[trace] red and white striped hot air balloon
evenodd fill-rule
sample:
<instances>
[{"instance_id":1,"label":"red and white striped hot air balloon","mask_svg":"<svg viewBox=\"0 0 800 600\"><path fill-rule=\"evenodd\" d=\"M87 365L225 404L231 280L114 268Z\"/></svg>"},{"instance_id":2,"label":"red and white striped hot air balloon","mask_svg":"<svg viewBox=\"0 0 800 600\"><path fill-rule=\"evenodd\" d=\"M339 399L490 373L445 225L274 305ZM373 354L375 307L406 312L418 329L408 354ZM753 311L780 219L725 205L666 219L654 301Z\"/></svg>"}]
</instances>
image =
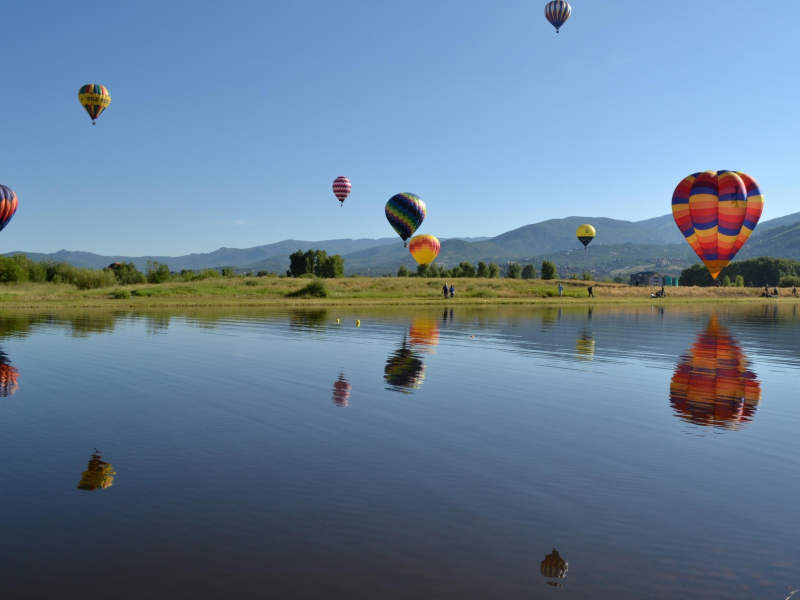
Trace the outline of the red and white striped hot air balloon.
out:
<instances>
[{"instance_id":1,"label":"red and white striped hot air balloon","mask_svg":"<svg viewBox=\"0 0 800 600\"><path fill-rule=\"evenodd\" d=\"M343 203L350 193L351 191L351 183L347 177L343 176L339 176L334 180L333 185L333 191L338 200L341 202L341 206L343 206Z\"/></svg>"}]
</instances>

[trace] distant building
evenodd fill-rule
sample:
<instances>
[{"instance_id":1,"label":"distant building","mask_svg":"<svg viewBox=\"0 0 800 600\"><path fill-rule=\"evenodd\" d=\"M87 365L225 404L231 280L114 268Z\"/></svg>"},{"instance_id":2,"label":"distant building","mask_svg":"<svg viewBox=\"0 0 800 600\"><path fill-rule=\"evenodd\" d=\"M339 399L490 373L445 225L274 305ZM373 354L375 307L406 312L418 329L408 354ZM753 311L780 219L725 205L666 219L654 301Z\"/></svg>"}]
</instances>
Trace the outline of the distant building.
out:
<instances>
[{"instance_id":1,"label":"distant building","mask_svg":"<svg viewBox=\"0 0 800 600\"><path fill-rule=\"evenodd\" d=\"M630 285L635 286L654 286L661 287L664 283L664 279L662 275L654 271L644 271L630 275Z\"/></svg>"},{"instance_id":2,"label":"distant building","mask_svg":"<svg viewBox=\"0 0 800 600\"><path fill-rule=\"evenodd\" d=\"M664 285L666 286L670 286L677 287L679 284L679 277L668 276L664 276Z\"/></svg>"}]
</instances>

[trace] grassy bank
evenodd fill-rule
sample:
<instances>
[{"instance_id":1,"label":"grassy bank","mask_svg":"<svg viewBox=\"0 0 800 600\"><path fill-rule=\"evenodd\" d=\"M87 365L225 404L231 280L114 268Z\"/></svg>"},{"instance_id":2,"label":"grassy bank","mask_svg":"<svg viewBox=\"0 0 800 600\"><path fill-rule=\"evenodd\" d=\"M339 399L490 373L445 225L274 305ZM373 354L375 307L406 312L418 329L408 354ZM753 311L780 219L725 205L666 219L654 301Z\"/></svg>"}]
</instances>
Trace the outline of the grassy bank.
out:
<instances>
[{"instance_id":1,"label":"grassy bank","mask_svg":"<svg viewBox=\"0 0 800 600\"><path fill-rule=\"evenodd\" d=\"M325 297L305 297L303 289L313 284L312 279L232 277L211 279L190 283L145 284L80 291L70 284L39 283L7 284L0 286L0 307L12 308L59 307L95 307L240 306L356 304L397 305L445 304L441 290L444 280L416 278L352 278L324 280ZM669 288L665 299L650 299L650 293L656 289L606 283L560 281L565 288L563 297L558 298L557 281L497 279L456 279L446 282L455 286L455 298L445 301L454 304L579 303L631 303L644 302L681 303L741 301L775 302L777 300L760 298L761 289L688 287ZM786 288L779 302L794 301ZM594 285L595 299L588 299L587 285Z\"/></svg>"}]
</instances>

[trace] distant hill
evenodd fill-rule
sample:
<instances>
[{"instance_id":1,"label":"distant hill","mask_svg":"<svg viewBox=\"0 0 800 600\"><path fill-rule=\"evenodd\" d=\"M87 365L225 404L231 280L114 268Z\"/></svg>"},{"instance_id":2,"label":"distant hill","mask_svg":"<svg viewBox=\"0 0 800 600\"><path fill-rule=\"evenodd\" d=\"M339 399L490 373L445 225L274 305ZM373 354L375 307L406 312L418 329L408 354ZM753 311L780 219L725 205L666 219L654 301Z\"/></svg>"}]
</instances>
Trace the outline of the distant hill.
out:
<instances>
[{"instance_id":1,"label":"distant hill","mask_svg":"<svg viewBox=\"0 0 800 600\"><path fill-rule=\"evenodd\" d=\"M597 276L654 267L665 272L673 272L698 260L675 225L672 214L636 222L599 217L566 217L524 226L492 238L483 237L443 239L437 263L448 268L467 260L474 265L481 261L504 265L511 261L540 263L544 259L554 261L562 272L593 270ZM25 254L34 260L49 259L68 262L80 267L101 268L113 262L132 262L143 271L149 259L165 263L174 271L230 266L242 270L263 270L282 273L288 268L290 254L298 250L319 249L344 256L347 274L374 274L395 273L401 264L415 270L416 264L398 237L393 236L379 239L345 239L316 241L288 240L247 249L221 248L213 252L174 257L160 256L127 257L98 255L86 252L62 250L56 253L12 252L7 254ZM742 251L739 257L769 256L800 259L800 212L760 223L751 239ZM574 232L583 223L591 223L597 230L597 237L585 252Z\"/></svg>"}]
</instances>

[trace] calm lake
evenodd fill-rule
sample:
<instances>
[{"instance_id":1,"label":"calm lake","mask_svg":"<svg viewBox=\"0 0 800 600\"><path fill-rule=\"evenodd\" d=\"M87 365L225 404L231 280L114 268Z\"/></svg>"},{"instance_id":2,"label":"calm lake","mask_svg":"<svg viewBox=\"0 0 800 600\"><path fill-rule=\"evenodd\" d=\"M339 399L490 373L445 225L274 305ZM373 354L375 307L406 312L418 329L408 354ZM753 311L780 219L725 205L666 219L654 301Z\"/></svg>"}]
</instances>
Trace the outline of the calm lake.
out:
<instances>
[{"instance_id":1,"label":"calm lake","mask_svg":"<svg viewBox=\"0 0 800 600\"><path fill-rule=\"evenodd\" d=\"M0 313L0 599L68 599L89 598L152 599L528 599L532 598L784 600L800 583L800 313L797 305L596 307L453 309L442 308L334 308L302 311L208 310L169 312Z\"/></svg>"}]
</instances>

